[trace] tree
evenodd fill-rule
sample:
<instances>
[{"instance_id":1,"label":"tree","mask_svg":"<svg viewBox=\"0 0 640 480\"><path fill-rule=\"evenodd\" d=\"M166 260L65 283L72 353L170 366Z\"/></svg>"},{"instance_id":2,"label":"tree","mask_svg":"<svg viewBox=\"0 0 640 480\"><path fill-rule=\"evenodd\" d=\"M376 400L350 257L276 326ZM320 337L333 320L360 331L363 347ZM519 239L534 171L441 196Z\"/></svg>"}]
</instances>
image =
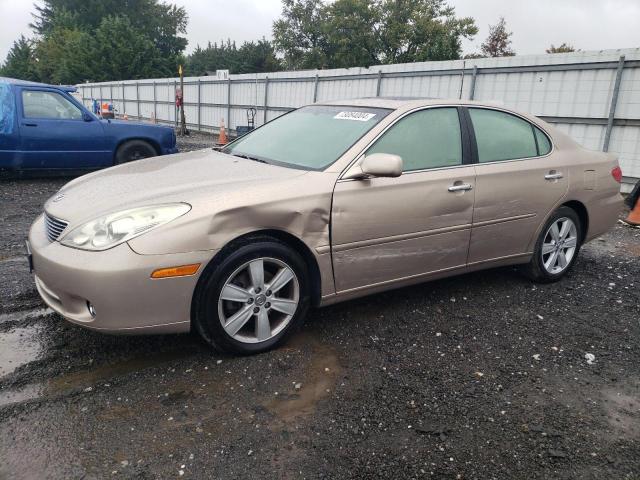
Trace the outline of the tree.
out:
<instances>
[{"instance_id":1,"label":"tree","mask_svg":"<svg viewBox=\"0 0 640 480\"><path fill-rule=\"evenodd\" d=\"M549 49L546 50L546 53L550 54L559 53L567 53L574 52L577 50L571 45L566 43L562 43L560 46L556 47L552 44Z\"/></svg>"},{"instance_id":2,"label":"tree","mask_svg":"<svg viewBox=\"0 0 640 480\"><path fill-rule=\"evenodd\" d=\"M87 46L88 54L91 58L94 81L104 81L112 79L138 79L154 77L159 72L163 72L166 67L165 60L149 38L132 25L128 17L120 16L108 16L103 18L95 33L93 41Z\"/></svg>"},{"instance_id":3,"label":"tree","mask_svg":"<svg viewBox=\"0 0 640 480\"><path fill-rule=\"evenodd\" d=\"M30 25L38 36L34 43L33 68L43 81L55 83L75 83L87 80L118 80L143 76L167 76L176 74L178 63L183 61L183 53L188 41L180 35L186 33L187 17L185 9L157 0L45 0L35 6L34 22ZM99 35L107 43L101 44L95 40ZM139 63L137 69L135 64L126 63L135 58ZM111 35L122 35L118 38L110 38ZM113 52L102 45L113 47ZM130 74L134 70L143 73Z\"/></svg>"},{"instance_id":4,"label":"tree","mask_svg":"<svg viewBox=\"0 0 640 480\"><path fill-rule=\"evenodd\" d=\"M5 62L0 69L0 75L8 77L34 81L40 80L34 68L34 64L32 43L22 35L13 45L8 54Z\"/></svg>"},{"instance_id":5,"label":"tree","mask_svg":"<svg viewBox=\"0 0 640 480\"><path fill-rule=\"evenodd\" d=\"M274 22L273 29L274 43L276 50L283 53L285 67L290 69L321 68L326 66L326 39L324 33L326 22L327 7L319 0L283 0L283 10L282 17Z\"/></svg>"},{"instance_id":6,"label":"tree","mask_svg":"<svg viewBox=\"0 0 640 480\"><path fill-rule=\"evenodd\" d=\"M349 67L404 62L456 59L461 57L461 38L472 38L478 31L472 18L456 18L454 9L446 4L445 0L339 0L326 4L319 0L283 0L283 13L281 18L274 23L274 44L278 52L283 53L285 66L292 69Z\"/></svg>"},{"instance_id":7,"label":"tree","mask_svg":"<svg viewBox=\"0 0 640 480\"><path fill-rule=\"evenodd\" d=\"M382 22L380 32L382 50L381 63L402 63L432 60L450 60L459 59L462 53L461 38L471 39L478 31L475 21L470 17L460 18L455 17L455 9L451 7L443 0L382 0L377 3L381 11Z\"/></svg>"},{"instance_id":8,"label":"tree","mask_svg":"<svg viewBox=\"0 0 640 480\"><path fill-rule=\"evenodd\" d=\"M274 49L271 43L264 38L256 42L244 42L238 49L235 43L230 40L220 43L208 44L206 48L197 47L192 54L186 58L186 69L189 75L204 75L208 72L226 68L232 73L243 73L266 72L281 70L282 66L280 60L276 57Z\"/></svg>"},{"instance_id":9,"label":"tree","mask_svg":"<svg viewBox=\"0 0 640 480\"><path fill-rule=\"evenodd\" d=\"M282 70L282 65L280 61L276 56L274 46L264 38L256 42L244 42L238 51L239 61L233 73L243 73L270 72Z\"/></svg>"},{"instance_id":10,"label":"tree","mask_svg":"<svg viewBox=\"0 0 640 480\"><path fill-rule=\"evenodd\" d=\"M497 57L514 56L515 52L511 48L512 41L510 39L512 32L507 32L506 23L504 17L500 17L499 21L496 25L490 26L490 31L489 35L485 41L481 46L481 53L487 57Z\"/></svg>"}]
</instances>

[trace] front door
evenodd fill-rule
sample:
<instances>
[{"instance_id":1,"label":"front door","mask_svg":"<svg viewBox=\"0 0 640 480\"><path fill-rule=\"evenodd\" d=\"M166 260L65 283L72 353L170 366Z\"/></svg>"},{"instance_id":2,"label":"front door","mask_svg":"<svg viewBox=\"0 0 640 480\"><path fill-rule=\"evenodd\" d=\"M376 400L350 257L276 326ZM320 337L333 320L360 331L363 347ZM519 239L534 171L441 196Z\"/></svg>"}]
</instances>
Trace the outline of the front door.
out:
<instances>
[{"instance_id":1,"label":"front door","mask_svg":"<svg viewBox=\"0 0 640 480\"><path fill-rule=\"evenodd\" d=\"M561 161L561 154L552 152L552 145L547 136L537 127L525 119L497 109L469 108L469 115L475 136L478 157L473 225L469 255L469 264L504 258L512 258L525 255L537 229L568 189L568 172Z\"/></svg>"},{"instance_id":2,"label":"front door","mask_svg":"<svg viewBox=\"0 0 640 480\"><path fill-rule=\"evenodd\" d=\"M468 151L463 146L458 109L451 107L426 108L406 115L389 128L364 154L387 153L398 155L403 159L403 174L396 178L375 178L360 180L339 180L335 187L332 211L332 250L336 288L339 293L402 280L422 277L431 273L455 269L466 266L474 201L475 170L473 166L466 164Z\"/></svg>"},{"instance_id":3,"label":"front door","mask_svg":"<svg viewBox=\"0 0 640 480\"><path fill-rule=\"evenodd\" d=\"M23 88L20 95L22 113L19 125L21 142L21 167L51 169L67 168L76 169L96 168L110 164L110 152L106 151L103 127L95 117L84 118L82 109L60 92L53 89L31 88Z\"/></svg>"}]
</instances>

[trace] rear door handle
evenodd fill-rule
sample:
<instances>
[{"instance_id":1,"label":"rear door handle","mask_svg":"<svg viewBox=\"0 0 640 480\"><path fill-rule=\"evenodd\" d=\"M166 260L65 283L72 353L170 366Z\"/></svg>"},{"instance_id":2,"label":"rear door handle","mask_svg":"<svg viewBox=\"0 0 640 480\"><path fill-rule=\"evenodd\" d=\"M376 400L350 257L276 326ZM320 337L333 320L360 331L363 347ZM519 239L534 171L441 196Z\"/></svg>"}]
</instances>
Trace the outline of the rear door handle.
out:
<instances>
[{"instance_id":1,"label":"rear door handle","mask_svg":"<svg viewBox=\"0 0 640 480\"><path fill-rule=\"evenodd\" d=\"M21 125L28 127L37 127L37 124L35 123L24 123Z\"/></svg>"},{"instance_id":2,"label":"rear door handle","mask_svg":"<svg viewBox=\"0 0 640 480\"><path fill-rule=\"evenodd\" d=\"M563 174L560 172L555 172L553 171L546 174L544 178L547 180L552 180L559 179L563 178Z\"/></svg>"},{"instance_id":3,"label":"rear door handle","mask_svg":"<svg viewBox=\"0 0 640 480\"><path fill-rule=\"evenodd\" d=\"M471 190L472 189L472 185L468 184L456 184L448 186L448 190L450 192L465 191Z\"/></svg>"}]
</instances>

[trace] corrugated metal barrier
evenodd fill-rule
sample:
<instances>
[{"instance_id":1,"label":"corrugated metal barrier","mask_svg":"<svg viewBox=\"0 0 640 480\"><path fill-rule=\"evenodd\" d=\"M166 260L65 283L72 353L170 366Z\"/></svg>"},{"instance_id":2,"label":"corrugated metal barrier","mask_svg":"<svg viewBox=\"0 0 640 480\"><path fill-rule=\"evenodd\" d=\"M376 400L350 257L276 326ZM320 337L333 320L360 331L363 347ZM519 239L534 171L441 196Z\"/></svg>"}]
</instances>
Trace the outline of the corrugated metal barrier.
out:
<instances>
[{"instance_id":1,"label":"corrugated metal barrier","mask_svg":"<svg viewBox=\"0 0 640 480\"><path fill-rule=\"evenodd\" d=\"M358 68L231 75L228 80L218 80L212 77L185 77L184 82L185 112L189 128L205 131L217 131L221 118L230 130L246 123L246 108L257 108L256 122L258 126L292 109L309 103L362 97L389 96L445 98L462 98L496 103L536 115L553 124L589 149L610 151L619 155L626 182L633 182L640 177L640 48L591 52L403 64ZM119 115L148 120L154 117L160 122L174 123L176 119L174 96L179 79L171 78L83 84L77 86L87 106L92 99L111 101Z\"/></svg>"}]
</instances>

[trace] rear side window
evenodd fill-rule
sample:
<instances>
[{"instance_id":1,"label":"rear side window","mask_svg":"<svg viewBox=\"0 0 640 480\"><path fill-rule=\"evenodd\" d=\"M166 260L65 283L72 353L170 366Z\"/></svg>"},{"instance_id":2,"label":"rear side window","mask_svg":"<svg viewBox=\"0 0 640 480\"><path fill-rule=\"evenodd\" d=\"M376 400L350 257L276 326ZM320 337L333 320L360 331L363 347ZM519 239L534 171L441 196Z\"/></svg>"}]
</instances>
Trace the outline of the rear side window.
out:
<instances>
[{"instance_id":1,"label":"rear side window","mask_svg":"<svg viewBox=\"0 0 640 480\"><path fill-rule=\"evenodd\" d=\"M82 119L82 113L80 109L62 95L54 92L34 90L23 90L22 94L23 110L25 118L67 119L76 120Z\"/></svg>"},{"instance_id":2,"label":"rear side window","mask_svg":"<svg viewBox=\"0 0 640 480\"><path fill-rule=\"evenodd\" d=\"M403 171L409 171L458 165L462 164L461 130L457 108L431 108L410 114L397 122L368 150L366 154L383 153L399 155L403 161Z\"/></svg>"},{"instance_id":3,"label":"rear side window","mask_svg":"<svg viewBox=\"0 0 640 480\"><path fill-rule=\"evenodd\" d=\"M478 151L478 159L479 163L496 161L518 159L538 156L536 138L534 134L534 129L530 123L516 116L500 111L486 109L472 108L469 110L475 134Z\"/></svg>"},{"instance_id":4,"label":"rear side window","mask_svg":"<svg viewBox=\"0 0 640 480\"><path fill-rule=\"evenodd\" d=\"M537 143L538 147L538 152L540 156L546 155L550 152L552 148L551 143L546 135L538 128L534 126L534 130Z\"/></svg>"}]
</instances>

